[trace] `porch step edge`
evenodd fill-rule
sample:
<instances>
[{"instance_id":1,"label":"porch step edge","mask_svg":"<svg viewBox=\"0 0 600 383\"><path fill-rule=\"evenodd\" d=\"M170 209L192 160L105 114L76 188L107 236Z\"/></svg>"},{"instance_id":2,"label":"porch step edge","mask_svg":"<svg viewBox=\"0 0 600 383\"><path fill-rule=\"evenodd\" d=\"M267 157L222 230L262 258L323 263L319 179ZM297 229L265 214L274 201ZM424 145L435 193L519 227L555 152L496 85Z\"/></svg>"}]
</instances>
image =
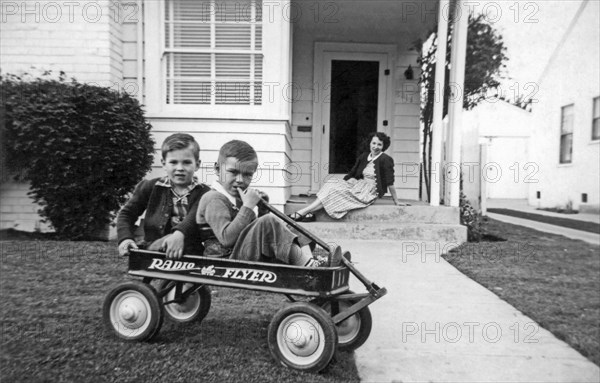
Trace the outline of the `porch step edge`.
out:
<instances>
[{"instance_id":1,"label":"porch step edge","mask_svg":"<svg viewBox=\"0 0 600 383\"><path fill-rule=\"evenodd\" d=\"M373 205L362 209L358 209L350 211L342 219L333 219L323 210L316 212L317 222L346 223L362 223L366 222L385 223L450 224L459 224L459 207L453 207L412 206L379 205ZM304 205L292 205L286 204L284 210L286 215L301 209Z\"/></svg>"},{"instance_id":2,"label":"porch step edge","mask_svg":"<svg viewBox=\"0 0 600 383\"><path fill-rule=\"evenodd\" d=\"M426 241L434 242L457 243L459 244L466 242L467 236L467 227L460 225L445 224L385 223L381 224L365 223L339 223L316 222L303 224L304 227L319 237L332 238L383 240Z\"/></svg>"}]
</instances>

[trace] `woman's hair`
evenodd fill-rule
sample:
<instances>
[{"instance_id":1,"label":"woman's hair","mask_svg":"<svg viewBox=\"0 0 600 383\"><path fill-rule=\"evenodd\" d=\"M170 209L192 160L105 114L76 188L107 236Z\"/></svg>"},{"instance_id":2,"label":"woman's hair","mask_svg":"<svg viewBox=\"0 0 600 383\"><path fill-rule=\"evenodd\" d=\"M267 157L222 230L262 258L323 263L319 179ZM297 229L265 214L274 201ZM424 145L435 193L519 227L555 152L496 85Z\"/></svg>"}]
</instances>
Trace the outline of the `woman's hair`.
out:
<instances>
[{"instance_id":1,"label":"woman's hair","mask_svg":"<svg viewBox=\"0 0 600 383\"><path fill-rule=\"evenodd\" d=\"M186 149L191 146L195 158L198 162L199 160L200 149L199 145L191 135L184 133L176 133L167 137L164 141L161 147L162 157L164 160L168 152Z\"/></svg>"},{"instance_id":2,"label":"woman's hair","mask_svg":"<svg viewBox=\"0 0 600 383\"><path fill-rule=\"evenodd\" d=\"M389 136L382 132L375 132L371 134L370 134L367 141L367 148L371 147L370 146L370 143L374 137L377 137L381 142L382 140L383 146L382 151L384 151L388 149L391 144L391 140Z\"/></svg>"},{"instance_id":3,"label":"woman's hair","mask_svg":"<svg viewBox=\"0 0 600 383\"><path fill-rule=\"evenodd\" d=\"M232 157L236 158L241 162L253 161L257 161L257 153L247 142L239 140L233 140L224 144L221 148L219 152L218 160L218 164L224 163L228 157Z\"/></svg>"}]
</instances>

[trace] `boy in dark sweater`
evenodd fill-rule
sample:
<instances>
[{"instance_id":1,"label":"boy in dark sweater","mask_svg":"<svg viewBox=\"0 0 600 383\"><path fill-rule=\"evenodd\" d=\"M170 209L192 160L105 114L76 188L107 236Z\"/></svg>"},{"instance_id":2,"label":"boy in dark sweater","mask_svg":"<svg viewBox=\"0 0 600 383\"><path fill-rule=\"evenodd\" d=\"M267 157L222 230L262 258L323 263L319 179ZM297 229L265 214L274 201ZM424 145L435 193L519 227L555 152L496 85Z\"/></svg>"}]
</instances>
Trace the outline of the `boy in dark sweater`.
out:
<instances>
[{"instance_id":1,"label":"boy in dark sweater","mask_svg":"<svg viewBox=\"0 0 600 383\"><path fill-rule=\"evenodd\" d=\"M209 190L208 186L198 183L194 173L199 169L200 163L199 155L200 149L198 144L190 134L176 133L166 138L161 147L162 155L162 164L167 177L141 181L136 187L130 199L120 211L117 218L117 230L120 255L127 255L130 249L145 248L149 250L158 250L166 252L168 258L179 258L184 254L203 254L203 248L195 220L198 203L202 195ZM144 240L136 243L134 239L135 223L145 210Z\"/></svg>"},{"instance_id":2,"label":"boy in dark sweater","mask_svg":"<svg viewBox=\"0 0 600 383\"><path fill-rule=\"evenodd\" d=\"M323 261L313 257L308 238L301 237L289 230L284 223L273 215L264 215L257 218L256 210L262 196L260 192L249 185L258 167L257 152L245 141L234 140L227 143L220 149L218 161L214 166L219 178L212 186L212 190L203 196L198 207L196 219L206 248L205 255L209 256L260 262L277 262L306 267L319 267L336 266L340 264L342 255L340 246L333 246L332 250Z\"/></svg>"}]
</instances>

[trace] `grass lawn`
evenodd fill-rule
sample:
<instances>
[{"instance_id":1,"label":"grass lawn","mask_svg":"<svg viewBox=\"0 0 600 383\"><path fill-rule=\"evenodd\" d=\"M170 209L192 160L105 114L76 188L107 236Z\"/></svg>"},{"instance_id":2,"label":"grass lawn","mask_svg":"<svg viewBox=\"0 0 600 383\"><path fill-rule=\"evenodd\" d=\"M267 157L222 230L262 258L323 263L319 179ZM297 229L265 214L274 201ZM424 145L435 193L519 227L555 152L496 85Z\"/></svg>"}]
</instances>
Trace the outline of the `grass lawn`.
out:
<instances>
[{"instance_id":1,"label":"grass lawn","mask_svg":"<svg viewBox=\"0 0 600 383\"><path fill-rule=\"evenodd\" d=\"M523 227L488 219L485 228L491 234L505 238L507 242L485 242L465 244L443 257L459 270L487 288L537 322L556 336L569 344L596 364L600 366L600 247L591 244L557 235L546 233Z\"/></svg>"},{"instance_id":2,"label":"grass lawn","mask_svg":"<svg viewBox=\"0 0 600 383\"><path fill-rule=\"evenodd\" d=\"M282 367L273 360L269 352L266 338L268 325L273 315L287 303L286 297L279 295L221 288L213 288L212 310L202 323L179 325L165 321L158 336L150 343L126 343L116 339L103 327L101 311L104 297L112 285L126 280L126 259L118 256L115 243L0 240L0 296L2 303L0 314L0 376L2 381L11 382L63 381L174 382L355 382L359 380L352 353L339 353L335 362L320 374L303 373Z\"/></svg>"}]
</instances>

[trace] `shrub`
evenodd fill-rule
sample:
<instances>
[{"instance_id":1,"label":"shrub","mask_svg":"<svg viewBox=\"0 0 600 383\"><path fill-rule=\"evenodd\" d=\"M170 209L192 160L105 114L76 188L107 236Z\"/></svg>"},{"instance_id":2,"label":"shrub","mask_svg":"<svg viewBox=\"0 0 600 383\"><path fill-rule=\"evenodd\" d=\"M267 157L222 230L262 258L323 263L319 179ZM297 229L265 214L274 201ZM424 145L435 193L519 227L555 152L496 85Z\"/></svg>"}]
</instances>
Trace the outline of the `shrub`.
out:
<instances>
[{"instance_id":1,"label":"shrub","mask_svg":"<svg viewBox=\"0 0 600 383\"><path fill-rule=\"evenodd\" d=\"M41 78L18 77L10 74L0 77L2 88L1 106L5 109L5 124L3 133L6 149L8 169L19 174L21 179L31 182L30 194L41 207L40 214L46 222L50 222L59 237L69 239L85 239L106 227L135 185L150 170L153 159L154 143L150 134L151 126L145 120L142 109L138 101L127 94L96 86L79 83L75 80L67 81L63 71L58 79L52 79L47 71Z\"/></svg>"},{"instance_id":2,"label":"shrub","mask_svg":"<svg viewBox=\"0 0 600 383\"><path fill-rule=\"evenodd\" d=\"M482 217L481 213L474 208L470 203L461 190L460 195L459 205L460 209L460 223L467 227L467 242L477 242L481 241L484 234L483 230Z\"/></svg>"}]
</instances>

